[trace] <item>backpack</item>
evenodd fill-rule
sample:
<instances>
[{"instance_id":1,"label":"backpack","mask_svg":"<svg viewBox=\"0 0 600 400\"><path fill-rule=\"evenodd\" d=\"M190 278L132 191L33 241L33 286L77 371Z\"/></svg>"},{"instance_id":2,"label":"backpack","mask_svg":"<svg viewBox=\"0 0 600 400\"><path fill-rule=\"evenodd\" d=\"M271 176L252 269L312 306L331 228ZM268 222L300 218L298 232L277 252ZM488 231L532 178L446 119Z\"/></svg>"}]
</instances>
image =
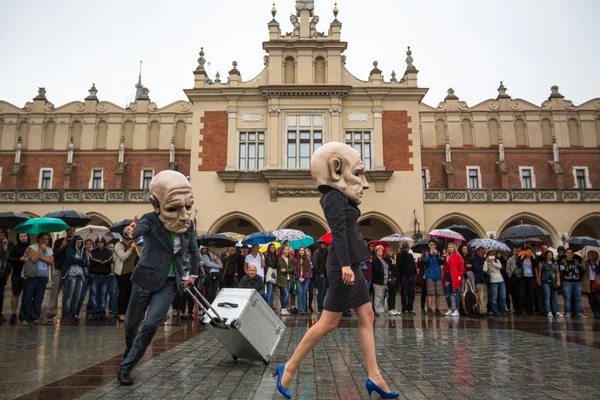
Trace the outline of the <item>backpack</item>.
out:
<instances>
[{"instance_id":1,"label":"backpack","mask_svg":"<svg viewBox=\"0 0 600 400\"><path fill-rule=\"evenodd\" d=\"M477 304L478 296L476 292L474 291L470 281L466 280L465 290L462 295L462 302L463 310L467 316L472 317L478 317L478 309Z\"/></svg>"}]
</instances>

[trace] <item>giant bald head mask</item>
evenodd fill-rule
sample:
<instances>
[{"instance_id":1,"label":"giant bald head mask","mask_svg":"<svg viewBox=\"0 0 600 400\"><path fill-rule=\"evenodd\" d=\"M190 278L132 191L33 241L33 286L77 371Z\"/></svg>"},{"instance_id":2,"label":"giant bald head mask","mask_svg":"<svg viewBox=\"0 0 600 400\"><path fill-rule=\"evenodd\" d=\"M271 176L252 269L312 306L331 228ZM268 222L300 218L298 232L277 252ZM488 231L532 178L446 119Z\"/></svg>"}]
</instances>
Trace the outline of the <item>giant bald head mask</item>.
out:
<instances>
[{"instance_id":1,"label":"giant bald head mask","mask_svg":"<svg viewBox=\"0 0 600 400\"><path fill-rule=\"evenodd\" d=\"M353 148L343 143L337 142L329 142L315 151L312 157L310 167L312 176L318 186L323 185L331 186L339 190L358 205L362 202L363 190L368 189L369 185L364 175L365 169L364 165L357 151Z\"/></svg>"},{"instance_id":2,"label":"giant bald head mask","mask_svg":"<svg viewBox=\"0 0 600 400\"><path fill-rule=\"evenodd\" d=\"M194 202L192 187L186 177L177 171L166 170L157 174L153 179L149 188L149 199L160 220L168 231L179 233L185 233L190 225L190 219Z\"/></svg>"}]
</instances>

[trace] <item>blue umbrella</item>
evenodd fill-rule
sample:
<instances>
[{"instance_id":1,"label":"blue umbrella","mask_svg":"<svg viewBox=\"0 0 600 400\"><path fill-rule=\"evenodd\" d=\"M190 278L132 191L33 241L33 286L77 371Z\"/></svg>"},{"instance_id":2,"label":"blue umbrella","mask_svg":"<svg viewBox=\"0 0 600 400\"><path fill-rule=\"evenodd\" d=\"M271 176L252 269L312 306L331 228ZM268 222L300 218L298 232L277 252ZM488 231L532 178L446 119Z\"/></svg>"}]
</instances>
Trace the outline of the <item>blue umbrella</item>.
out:
<instances>
[{"instance_id":1,"label":"blue umbrella","mask_svg":"<svg viewBox=\"0 0 600 400\"><path fill-rule=\"evenodd\" d=\"M486 250L506 251L510 251L510 248L505 244L499 241L492 239L473 239L468 244L476 248L482 247Z\"/></svg>"},{"instance_id":2,"label":"blue umbrella","mask_svg":"<svg viewBox=\"0 0 600 400\"><path fill-rule=\"evenodd\" d=\"M290 243L290 247L295 250L299 249L301 247L308 247L315 243L314 238L308 235L305 235L307 236L303 239L291 240Z\"/></svg>"},{"instance_id":3,"label":"blue umbrella","mask_svg":"<svg viewBox=\"0 0 600 400\"><path fill-rule=\"evenodd\" d=\"M257 232L252 234L248 235L242 240L242 244L247 245L262 244L274 241L276 241L276 236L271 233L273 232Z\"/></svg>"}]
</instances>

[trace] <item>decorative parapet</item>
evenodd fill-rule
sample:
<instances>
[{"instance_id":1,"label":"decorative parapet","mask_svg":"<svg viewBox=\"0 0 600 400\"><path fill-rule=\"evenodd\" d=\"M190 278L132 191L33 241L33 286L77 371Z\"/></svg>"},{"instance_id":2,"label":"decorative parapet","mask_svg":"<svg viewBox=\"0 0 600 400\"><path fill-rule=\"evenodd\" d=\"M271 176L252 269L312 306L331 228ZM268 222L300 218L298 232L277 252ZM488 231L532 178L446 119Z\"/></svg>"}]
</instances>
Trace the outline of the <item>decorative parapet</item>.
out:
<instances>
[{"instance_id":1,"label":"decorative parapet","mask_svg":"<svg viewBox=\"0 0 600 400\"><path fill-rule=\"evenodd\" d=\"M118 190L111 189L99 190L72 190L68 189L62 190L0 190L0 203L101 203L144 203L148 201L148 192L145 190L126 189Z\"/></svg>"},{"instance_id":2,"label":"decorative parapet","mask_svg":"<svg viewBox=\"0 0 600 400\"><path fill-rule=\"evenodd\" d=\"M426 189L424 192L424 202L427 203L568 203L577 202L581 203L600 202L600 190L584 189L562 190L564 189L496 189L478 190L456 189Z\"/></svg>"}]
</instances>

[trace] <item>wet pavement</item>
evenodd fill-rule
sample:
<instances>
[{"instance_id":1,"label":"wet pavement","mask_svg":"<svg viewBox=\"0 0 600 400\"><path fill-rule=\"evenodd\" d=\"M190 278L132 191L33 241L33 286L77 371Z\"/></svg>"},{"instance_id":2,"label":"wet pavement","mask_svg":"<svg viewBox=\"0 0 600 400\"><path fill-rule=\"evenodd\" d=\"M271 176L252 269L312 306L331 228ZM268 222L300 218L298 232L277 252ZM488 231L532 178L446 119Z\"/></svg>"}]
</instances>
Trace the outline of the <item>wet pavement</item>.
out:
<instances>
[{"instance_id":1,"label":"wet pavement","mask_svg":"<svg viewBox=\"0 0 600 400\"><path fill-rule=\"evenodd\" d=\"M79 326L0 326L0 399L212 399L281 399L271 375L276 365L288 359L307 329L316 321L313 317L286 317L287 329L270 366L239 360L235 362L214 336L195 323L182 321L161 329L143 361L134 372L135 385L128 387L119 386L116 375L124 347L123 327L113 320ZM549 319L545 317L516 317L479 319L439 317L418 317L397 317L377 318L375 328L378 361L388 384L409 399L597 399L600 387L600 321L591 319ZM366 399L365 381L367 377L358 340L358 328L356 318L343 318L337 330L329 336L305 359L291 388L295 399Z\"/></svg>"}]
</instances>

